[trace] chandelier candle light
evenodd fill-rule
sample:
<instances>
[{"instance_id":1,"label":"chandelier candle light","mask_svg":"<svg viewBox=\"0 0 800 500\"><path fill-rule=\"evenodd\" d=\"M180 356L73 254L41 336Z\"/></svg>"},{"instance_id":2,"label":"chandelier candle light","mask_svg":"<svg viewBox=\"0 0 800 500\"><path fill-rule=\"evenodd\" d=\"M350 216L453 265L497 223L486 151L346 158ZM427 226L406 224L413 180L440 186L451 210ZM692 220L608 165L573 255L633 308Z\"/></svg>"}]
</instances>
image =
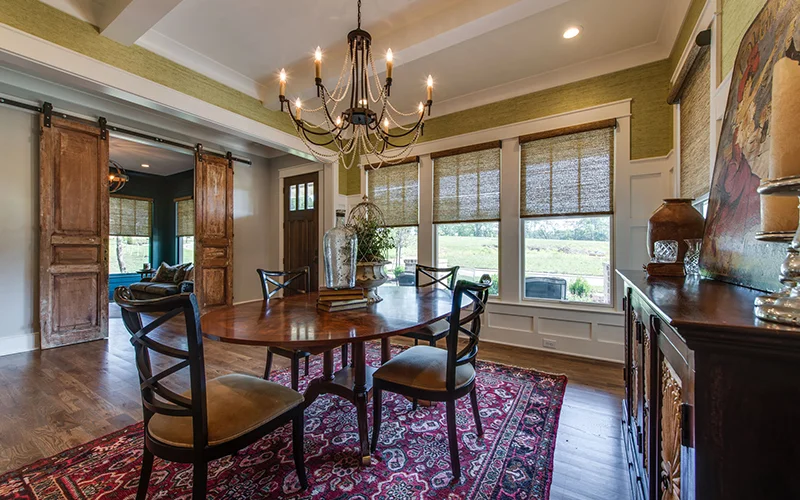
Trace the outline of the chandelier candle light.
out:
<instances>
[{"instance_id":1,"label":"chandelier candle light","mask_svg":"<svg viewBox=\"0 0 800 500\"><path fill-rule=\"evenodd\" d=\"M429 74L427 81L427 99L425 103L420 102L416 111L406 113L398 111L389 100L393 78L394 56L390 48L386 54L386 75L384 83L380 81L371 50L372 37L369 33L361 28L361 0L358 0L358 27L347 35L348 49L343 68L332 91L322 81L322 50L318 46L314 53L315 83L319 104L316 108L304 107L299 97L293 102L286 97L287 76L284 68L279 73L279 97L282 111L287 111L298 134L313 155L321 162L340 161L348 169L361 163L362 157L371 155L379 160L374 169L383 165L403 163L410 155L412 149L423 133L425 110L429 116L432 105L433 79ZM402 122L413 121L409 126ZM307 118L302 119L305 110Z\"/></svg>"}]
</instances>

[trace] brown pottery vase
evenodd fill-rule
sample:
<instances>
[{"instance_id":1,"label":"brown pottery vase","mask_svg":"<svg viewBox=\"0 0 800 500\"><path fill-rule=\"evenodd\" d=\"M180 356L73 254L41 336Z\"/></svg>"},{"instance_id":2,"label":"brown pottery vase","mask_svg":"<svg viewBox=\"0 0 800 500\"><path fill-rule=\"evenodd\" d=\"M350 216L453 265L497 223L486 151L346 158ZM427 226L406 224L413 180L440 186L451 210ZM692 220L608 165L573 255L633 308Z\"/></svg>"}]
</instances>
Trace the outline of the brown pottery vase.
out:
<instances>
[{"instance_id":1,"label":"brown pottery vase","mask_svg":"<svg viewBox=\"0 0 800 500\"><path fill-rule=\"evenodd\" d=\"M701 213L692 206L693 199L665 199L661 206L653 213L648 222L648 230L647 237L648 253L652 262L654 255L654 246L656 241L667 240L676 240L678 244L678 253L676 262L683 262L688 246L685 240L703 237L705 221Z\"/></svg>"}]
</instances>

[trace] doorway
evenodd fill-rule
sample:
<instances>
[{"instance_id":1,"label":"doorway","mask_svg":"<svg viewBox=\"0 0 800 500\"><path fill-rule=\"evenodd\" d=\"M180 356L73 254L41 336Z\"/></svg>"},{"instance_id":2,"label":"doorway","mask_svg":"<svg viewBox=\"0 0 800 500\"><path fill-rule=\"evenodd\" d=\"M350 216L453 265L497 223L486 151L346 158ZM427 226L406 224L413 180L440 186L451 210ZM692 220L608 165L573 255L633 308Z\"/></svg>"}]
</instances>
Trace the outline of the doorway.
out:
<instances>
[{"instance_id":1,"label":"doorway","mask_svg":"<svg viewBox=\"0 0 800 500\"><path fill-rule=\"evenodd\" d=\"M119 286L129 287L137 298L153 298L189 290L193 288L194 239L194 197L195 163L193 154L117 137L109 137L109 144L109 273L109 300L113 300L114 289ZM158 273L158 269L163 264L166 272Z\"/></svg>"},{"instance_id":2,"label":"doorway","mask_svg":"<svg viewBox=\"0 0 800 500\"><path fill-rule=\"evenodd\" d=\"M319 171L295 176L283 178L284 248L284 270L292 270L307 266L310 270L310 286L313 291L317 290L319 285L319 213L320 209L318 201L319 195Z\"/></svg>"}]
</instances>

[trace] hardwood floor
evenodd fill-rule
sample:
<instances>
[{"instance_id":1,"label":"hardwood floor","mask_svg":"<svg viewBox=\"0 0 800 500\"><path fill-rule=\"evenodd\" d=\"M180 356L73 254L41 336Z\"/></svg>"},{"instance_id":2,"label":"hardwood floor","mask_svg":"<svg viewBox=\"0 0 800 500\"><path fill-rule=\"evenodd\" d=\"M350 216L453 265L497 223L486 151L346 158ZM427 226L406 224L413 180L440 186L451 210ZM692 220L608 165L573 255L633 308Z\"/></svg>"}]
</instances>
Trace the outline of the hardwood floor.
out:
<instances>
[{"instance_id":1,"label":"hardwood floor","mask_svg":"<svg viewBox=\"0 0 800 500\"><path fill-rule=\"evenodd\" d=\"M109 339L55 349L0 357L0 473L12 470L122 428L141 419L141 406L132 349L120 318L111 318ZM479 358L549 372L566 374L569 378L558 431L551 499L630 499L627 475L627 465L620 435L621 401L623 392L621 366L482 342ZM231 372L261 375L264 369L265 349L206 341L205 346L207 376L212 377ZM274 370L288 366L284 358L276 357Z\"/></svg>"}]
</instances>

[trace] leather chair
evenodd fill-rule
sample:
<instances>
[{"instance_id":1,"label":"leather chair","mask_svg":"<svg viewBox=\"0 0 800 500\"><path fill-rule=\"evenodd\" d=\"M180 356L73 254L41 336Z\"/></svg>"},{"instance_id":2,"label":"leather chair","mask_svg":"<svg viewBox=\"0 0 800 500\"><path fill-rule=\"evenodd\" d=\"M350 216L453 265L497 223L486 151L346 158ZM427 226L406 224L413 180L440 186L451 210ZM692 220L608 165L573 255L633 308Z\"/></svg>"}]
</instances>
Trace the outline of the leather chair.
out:
<instances>
[{"instance_id":1,"label":"leather chair","mask_svg":"<svg viewBox=\"0 0 800 500\"><path fill-rule=\"evenodd\" d=\"M144 420L144 451L137 498L145 500L155 455L169 461L193 464L192 499L206 499L208 462L235 453L257 441L269 433L291 422L293 429L293 457L301 487L307 488L303 449L304 399L300 393L281 385L248 375L232 374L206 380L199 308L194 294L182 294L157 299L137 300L128 288L118 287L114 293L114 300L121 307L123 323L130 334L140 381ZM179 315L185 320L184 330L187 350L166 344L160 335L155 339L152 333ZM190 389L180 394L167 388L162 381L185 368L189 369ZM162 371L155 370L150 357L151 351L178 361ZM143 326L141 313L159 315Z\"/></svg>"},{"instance_id":2,"label":"leather chair","mask_svg":"<svg viewBox=\"0 0 800 500\"><path fill-rule=\"evenodd\" d=\"M310 289L310 270L308 265L291 271L270 271L262 269L257 269L262 289L263 298L267 302L282 290L284 296L300 293L308 293ZM270 375L274 354L291 360L291 387L297 391L299 384L299 367L301 358L305 360L305 375L309 375L309 360L311 355L321 353L302 350L294 350L270 345L267 349L266 365L263 379L268 380ZM342 345L342 366L346 366L348 362L348 345Z\"/></svg>"},{"instance_id":3,"label":"leather chair","mask_svg":"<svg viewBox=\"0 0 800 500\"><path fill-rule=\"evenodd\" d=\"M460 279L455 286L447 336L447 349L428 346L414 346L397 355L377 369L373 375L373 402L374 412L371 451L376 451L382 418L382 392L388 391L410 398L446 402L446 409L449 445L453 479L456 483L461 477L456 424L455 401L469 394L478 437L484 435L480 419L476 388L476 362L482 315L485 310L492 278L484 274L479 284ZM467 344L463 349L458 350L459 333L466 336ZM472 307L466 312L461 309L465 297L472 300Z\"/></svg>"},{"instance_id":4,"label":"leather chair","mask_svg":"<svg viewBox=\"0 0 800 500\"><path fill-rule=\"evenodd\" d=\"M454 289L459 269L459 266L444 268L438 268L416 264L415 283L418 288L442 286L450 290ZM436 346L437 341L447 336L449 329L449 323L445 320L440 320L417 331L407 333L402 336L413 338L415 346L421 341L428 343L431 346Z\"/></svg>"}]
</instances>

